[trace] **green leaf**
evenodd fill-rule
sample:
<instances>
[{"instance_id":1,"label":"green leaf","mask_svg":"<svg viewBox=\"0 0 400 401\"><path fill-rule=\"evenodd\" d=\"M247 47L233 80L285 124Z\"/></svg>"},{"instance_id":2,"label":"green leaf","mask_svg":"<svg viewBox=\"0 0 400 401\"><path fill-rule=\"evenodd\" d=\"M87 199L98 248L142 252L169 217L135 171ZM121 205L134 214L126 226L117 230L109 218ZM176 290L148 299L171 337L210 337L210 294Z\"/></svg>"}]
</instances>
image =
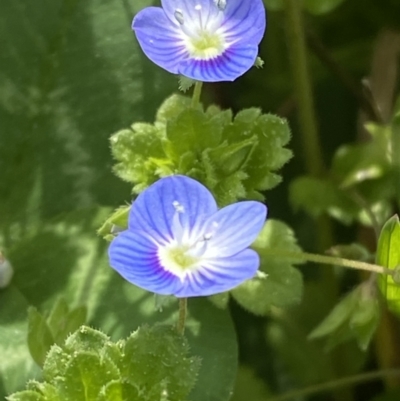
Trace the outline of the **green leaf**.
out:
<instances>
[{"instance_id":1,"label":"green leaf","mask_svg":"<svg viewBox=\"0 0 400 401\"><path fill-rule=\"evenodd\" d=\"M54 305L47 319L47 324L51 331L53 338L56 338L61 326L62 328L65 324L65 321L69 312L69 308L65 298L61 296L57 300Z\"/></svg>"},{"instance_id":2,"label":"green leaf","mask_svg":"<svg viewBox=\"0 0 400 401\"><path fill-rule=\"evenodd\" d=\"M20 291L12 284L0 292L0 303L2 307L0 315L0 352L1 356L0 373L2 388L0 391L2 398L11 393L22 389L27 381L38 376L40 371L38 366L33 360L30 354L26 343L28 328L27 310L29 306L26 299Z\"/></svg>"},{"instance_id":3,"label":"green leaf","mask_svg":"<svg viewBox=\"0 0 400 401\"><path fill-rule=\"evenodd\" d=\"M190 394L189 399L193 401L224 401L229 399L234 383L237 367L237 345L235 331L228 311L217 308L206 299L189 299L188 305L189 315L187 321L185 336L187 336L192 354L201 357L201 366L196 385ZM161 311L156 310L155 300L153 295L136 287L122 279L109 268L111 279L101 297L99 305L93 320L93 324L100 326L115 339L128 335L140 325L158 323L175 324L177 319L177 306L176 302L164 306ZM109 299L113 299L113 303L105 302ZM218 348L218 353L214 352Z\"/></svg>"},{"instance_id":4,"label":"green leaf","mask_svg":"<svg viewBox=\"0 0 400 401\"><path fill-rule=\"evenodd\" d=\"M122 206L115 210L115 212L109 217L107 219L103 224L98 230L98 234L105 239L110 241L114 238L113 231L115 228L120 229L127 229L128 225L128 217L130 209L130 206Z\"/></svg>"},{"instance_id":5,"label":"green leaf","mask_svg":"<svg viewBox=\"0 0 400 401\"><path fill-rule=\"evenodd\" d=\"M290 256L286 258L284 253L298 253L302 250L297 244L293 231L283 223L269 218L257 239L253 244L253 248L259 253L261 260L261 264L260 269L265 275L261 277L256 277L243 283L231 291L232 296L245 308L254 313L260 315L265 315L269 314L271 307L285 307L300 302L302 294L303 286L302 275L292 264L300 262L291 260ZM273 256L274 251L281 252L283 256Z\"/></svg>"},{"instance_id":6,"label":"green leaf","mask_svg":"<svg viewBox=\"0 0 400 401\"><path fill-rule=\"evenodd\" d=\"M155 326L153 327L142 327L131 335L126 341L123 361L120 368L123 376L133 385L141 385L141 390L146 394L153 393L159 397L163 392L167 393L170 399L179 401L184 400L194 386L200 365L200 360L196 358L191 358L187 357L189 346L186 339L177 333L175 327ZM157 401L159 398L153 400Z\"/></svg>"},{"instance_id":7,"label":"green leaf","mask_svg":"<svg viewBox=\"0 0 400 401\"><path fill-rule=\"evenodd\" d=\"M346 224L350 223L359 211L359 207L351 201L349 197L332 182L327 180L320 179L308 176L300 176L291 182L289 189L289 199L294 209L300 209L304 210L313 217L317 217L324 213L326 213Z\"/></svg>"},{"instance_id":8,"label":"green leaf","mask_svg":"<svg viewBox=\"0 0 400 401\"><path fill-rule=\"evenodd\" d=\"M131 126L131 129L126 129L118 132L110 138L113 156L117 159L118 163L114 166L114 170L119 177L124 180L136 184L134 189L137 194L157 179L159 166L157 160L161 159L165 156L162 145L163 133L163 128L143 123L136 123Z\"/></svg>"},{"instance_id":9,"label":"green leaf","mask_svg":"<svg viewBox=\"0 0 400 401\"><path fill-rule=\"evenodd\" d=\"M376 258L376 263L382 266L393 270L400 266L400 223L399 218L396 214L386 222L382 229L379 237ZM379 286L387 302L388 306L395 314L400 315L400 285L394 281L393 277L389 275L379 275Z\"/></svg>"},{"instance_id":10,"label":"green leaf","mask_svg":"<svg viewBox=\"0 0 400 401\"><path fill-rule=\"evenodd\" d=\"M63 377L60 377L57 383L61 399L81 401L97 401L97 398L103 386L112 380L121 378L119 371L113 362L107 358L101 358L98 352L80 351L73 354L67 364Z\"/></svg>"},{"instance_id":11,"label":"green leaf","mask_svg":"<svg viewBox=\"0 0 400 401\"><path fill-rule=\"evenodd\" d=\"M336 245L332 247L327 251L330 255L342 258L350 259L355 260L367 262L372 260L372 255L366 247L358 243L353 243L349 244L342 244Z\"/></svg>"},{"instance_id":12,"label":"green leaf","mask_svg":"<svg viewBox=\"0 0 400 401\"><path fill-rule=\"evenodd\" d=\"M290 139L290 131L286 121L274 115L263 115L259 109L249 109L240 111L232 121L232 112L228 110L221 111L219 107L212 105L204 112L201 107L193 108L188 98L174 95L165 101L158 111L155 124L134 123L130 129L120 131L111 138L112 152L118 163L114 169L119 177L134 184L133 191L138 194L158 178L173 174L183 174L194 178L203 183L212 191L219 205L224 206L242 198L263 199L261 192L276 186L282 178L274 172L281 168L292 156L292 152L284 147ZM109 238L109 224L101 228Z\"/></svg>"},{"instance_id":13,"label":"green leaf","mask_svg":"<svg viewBox=\"0 0 400 401\"><path fill-rule=\"evenodd\" d=\"M76 209L100 204L115 205L126 195L126 188L110 171L111 158L107 141L110 133L134 120L149 120L162 99L178 85L175 78L151 62L142 52L127 23L138 10L139 6L152 3L142 0L123 7L118 0L110 0L105 3L101 0L72 1L67 4L60 0L35 4L20 0L15 0L13 4L1 2L0 23L2 35L7 45L0 54L0 119L2 132L17 132L17 135L2 135L0 143L0 169L2 173L0 185L0 212L3 224L20 224L24 227L35 218L50 217ZM31 203L34 192L36 204Z\"/></svg>"},{"instance_id":14,"label":"green leaf","mask_svg":"<svg viewBox=\"0 0 400 401\"><path fill-rule=\"evenodd\" d=\"M332 348L340 343L347 341L353 338L356 340L360 348L365 352L377 328L380 317L380 311L379 302L376 296L375 289L370 282L365 282L352 291L336 305L326 318L310 333L309 338L314 339L323 337L327 337L327 347Z\"/></svg>"},{"instance_id":15,"label":"green leaf","mask_svg":"<svg viewBox=\"0 0 400 401\"><path fill-rule=\"evenodd\" d=\"M350 326L354 334L359 345L362 350L367 350L369 344L372 338L375 333L379 323L380 315L380 308L378 299L375 297L365 296L361 296L358 307L351 317L350 322Z\"/></svg>"},{"instance_id":16,"label":"green leaf","mask_svg":"<svg viewBox=\"0 0 400 401\"><path fill-rule=\"evenodd\" d=\"M76 331L79 327L86 323L87 312L87 308L83 306L74 309L70 311L66 301L63 297L60 297L55 304L47 320L48 325L52 333L54 339L57 344L62 344L69 334Z\"/></svg>"},{"instance_id":17,"label":"green leaf","mask_svg":"<svg viewBox=\"0 0 400 401\"><path fill-rule=\"evenodd\" d=\"M11 395L6 399L9 401L53 401L53 399L46 399L40 394L34 391L27 390L25 391L19 392Z\"/></svg>"},{"instance_id":18,"label":"green leaf","mask_svg":"<svg viewBox=\"0 0 400 401\"><path fill-rule=\"evenodd\" d=\"M257 138L257 146L255 146L247 162L244 170L247 175L247 179L243 182L247 190L252 190L263 191L271 188L277 185L279 181L271 171L279 169L292 157L291 151L283 147L289 142L291 135L287 121L274 115L268 114L261 114L260 110L255 108L241 110L235 117L232 125L226 127L224 131L223 136L229 143L241 141L248 139L254 136Z\"/></svg>"},{"instance_id":19,"label":"green leaf","mask_svg":"<svg viewBox=\"0 0 400 401\"><path fill-rule=\"evenodd\" d=\"M156 122L166 125L168 121L173 119L177 117L183 110L189 108L191 105L191 100L189 97L176 94L173 94L163 101L156 114Z\"/></svg>"},{"instance_id":20,"label":"green leaf","mask_svg":"<svg viewBox=\"0 0 400 401\"><path fill-rule=\"evenodd\" d=\"M167 138L169 141L166 147L166 154L173 160L178 161L181 155L189 151L196 152L200 152L208 148L212 148L216 146L220 143L222 131L223 127L219 124L217 119L208 118L202 111L189 108L184 110L174 119L167 121Z\"/></svg>"},{"instance_id":21,"label":"green leaf","mask_svg":"<svg viewBox=\"0 0 400 401\"><path fill-rule=\"evenodd\" d=\"M128 383L122 383L118 380L114 380L116 381L111 381L104 386L101 391L98 397L98 401L107 401L111 400L114 401L137 400L141 399L140 397L144 398L143 394L140 394L140 390L133 386Z\"/></svg>"},{"instance_id":22,"label":"green leaf","mask_svg":"<svg viewBox=\"0 0 400 401\"><path fill-rule=\"evenodd\" d=\"M271 321L266 328L266 339L273 351L270 357L272 360L277 359L282 366L282 373L285 377L289 377L300 387L328 381L335 377L337 368L344 376L355 374L365 365L366 353L360 351L354 342L344 343L328 354L320 342L308 340L308 333L328 314L332 302L328 299L326 292L321 290L321 282L316 280L307 280L305 283L304 296L301 303L285 310L275 308L271 314ZM337 359L342 360L338 368Z\"/></svg>"},{"instance_id":23,"label":"green leaf","mask_svg":"<svg viewBox=\"0 0 400 401\"><path fill-rule=\"evenodd\" d=\"M147 401L174 400L183 401L195 383L199 367L199 359L188 356L189 346L186 338L176 332L176 328L161 326L140 328L125 341L112 343L109 338L99 331L83 326L77 332L73 333L61 347L54 345L48 355L45 363L43 375L46 382L30 382L27 387L27 392L17 394L21 400L30 399L36 395L38 399L53 401L63 400L88 401L107 400L106 396L113 395L114 399L123 401L127 395L140 395L140 399Z\"/></svg>"},{"instance_id":24,"label":"green leaf","mask_svg":"<svg viewBox=\"0 0 400 401\"><path fill-rule=\"evenodd\" d=\"M352 315L357 305L359 298L360 294L360 290L356 289L345 296L332 310L329 314L309 335L309 339L314 339L326 336L332 334L346 324Z\"/></svg>"},{"instance_id":25,"label":"green leaf","mask_svg":"<svg viewBox=\"0 0 400 401\"><path fill-rule=\"evenodd\" d=\"M44 361L47 354L50 348L54 343L54 339L52 335L51 331L44 317L38 312L36 308L30 307L28 310L28 346L32 357L39 366L43 366Z\"/></svg>"},{"instance_id":26,"label":"green leaf","mask_svg":"<svg viewBox=\"0 0 400 401\"><path fill-rule=\"evenodd\" d=\"M334 157L332 165L332 171L339 182L342 188L350 187L361 182L372 180L382 177L389 170L390 166L388 156L388 143L390 130L385 127L382 133L368 143L353 145L345 145L338 149Z\"/></svg>"}]
</instances>

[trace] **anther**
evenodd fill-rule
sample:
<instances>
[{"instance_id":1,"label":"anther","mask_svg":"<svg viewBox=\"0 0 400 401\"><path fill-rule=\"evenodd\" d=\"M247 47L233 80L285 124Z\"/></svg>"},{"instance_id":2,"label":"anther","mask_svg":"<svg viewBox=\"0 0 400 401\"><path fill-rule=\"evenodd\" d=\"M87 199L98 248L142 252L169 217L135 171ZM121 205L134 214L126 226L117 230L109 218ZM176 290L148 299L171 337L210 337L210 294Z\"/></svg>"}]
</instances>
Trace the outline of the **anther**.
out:
<instances>
[{"instance_id":1,"label":"anther","mask_svg":"<svg viewBox=\"0 0 400 401\"><path fill-rule=\"evenodd\" d=\"M182 205L177 201L173 201L173 203L172 203L176 211L176 212L180 213L184 213L184 206Z\"/></svg>"},{"instance_id":2,"label":"anther","mask_svg":"<svg viewBox=\"0 0 400 401\"><path fill-rule=\"evenodd\" d=\"M227 0L214 0L214 1L216 5L220 11L224 11L226 7Z\"/></svg>"},{"instance_id":3,"label":"anther","mask_svg":"<svg viewBox=\"0 0 400 401\"><path fill-rule=\"evenodd\" d=\"M180 25L183 25L184 23L184 18L183 13L180 9L176 9L178 10L175 10L174 15L175 18Z\"/></svg>"}]
</instances>

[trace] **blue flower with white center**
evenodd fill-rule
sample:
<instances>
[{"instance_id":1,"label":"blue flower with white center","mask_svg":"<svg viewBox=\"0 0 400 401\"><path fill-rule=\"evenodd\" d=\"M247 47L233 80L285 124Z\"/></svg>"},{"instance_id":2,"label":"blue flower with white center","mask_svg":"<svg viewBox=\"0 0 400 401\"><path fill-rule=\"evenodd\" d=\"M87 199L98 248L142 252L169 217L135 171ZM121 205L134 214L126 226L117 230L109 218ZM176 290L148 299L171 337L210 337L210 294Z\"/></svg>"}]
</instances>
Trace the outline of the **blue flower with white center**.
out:
<instances>
[{"instance_id":1,"label":"blue flower with white center","mask_svg":"<svg viewBox=\"0 0 400 401\"><path fill-rule=\"evenodd\" d=\"M147 57L156 64L168 71L175 74L180 74L195 80L208 82L225 81L232 81L242 75L254 65L258 52L258 46L264 34L266 25L266 17L265 8L262 0L161 0L162 8L156 7L149 7L142 10L135 16L132 25L140 45Z\"/></svg>"},{"instance_id":2,"label":"blue flower with white center","mask_svg":"<svg viewBox=\"0 0 400 401\"><path fill-rule=\"evenodd\" d=\"M218 210L215 200L209 190L197 181L187 177L177 175L161 179L141 193L134 202L130 212L128 229L118 234L111 244L109 250L110 265L123 277L130 282L146 290L163 295L174 295L178 297L206 296L230 290L245 280L254 277L259 266L259 258L256 252L248 248L256 238L263 226L266 218L267 209L262 203L254 201L245 201L233 204Z\"/></svg>"}]
</instances>

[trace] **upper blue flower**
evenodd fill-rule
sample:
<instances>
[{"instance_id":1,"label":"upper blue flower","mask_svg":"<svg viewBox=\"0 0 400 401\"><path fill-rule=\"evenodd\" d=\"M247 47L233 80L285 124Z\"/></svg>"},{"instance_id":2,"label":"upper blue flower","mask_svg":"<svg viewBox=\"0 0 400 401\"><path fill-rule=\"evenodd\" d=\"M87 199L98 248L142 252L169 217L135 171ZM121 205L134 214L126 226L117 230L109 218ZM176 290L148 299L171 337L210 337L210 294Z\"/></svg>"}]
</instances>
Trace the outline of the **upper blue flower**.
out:
<instances>
[{"instance_id":1,"label":"upper blue flower","mask_svg":"<svg viewBox=\"0 0 400 401\"><path fill-rule=\"evenodd\" d=\"M193 179L183 176L171 176L159 180L140 194L134 202L130 212L128 229L120 233L112 242L109 249L110 265L123 277L130 282L146 290L163 295L174 295L178 297L205 296L230 290L245 280L254 276L259 266L259 258L256 252L248 248L255 239L262 228L265 221L267 209L261 202L245 201L230 205L219 210L213 197L207 188Z\"/></svg>"},{"instance_id":2,"label":"upper blue flower","mask_svg":"<svg viewBox=\"0 0 400 401\"><path fill-rule=\"evenodd\" d=\"M148 7L139 12L133 20L132 27L144 52L153 62L171 73L178 74L200 81L210 82L223 81L232 81L242 75L254 65L258 52L258 46L264 34L266 25L266 17L264 5L262 0L161 0L163 8L155 7Z\"/></svg>"}]
</instances>

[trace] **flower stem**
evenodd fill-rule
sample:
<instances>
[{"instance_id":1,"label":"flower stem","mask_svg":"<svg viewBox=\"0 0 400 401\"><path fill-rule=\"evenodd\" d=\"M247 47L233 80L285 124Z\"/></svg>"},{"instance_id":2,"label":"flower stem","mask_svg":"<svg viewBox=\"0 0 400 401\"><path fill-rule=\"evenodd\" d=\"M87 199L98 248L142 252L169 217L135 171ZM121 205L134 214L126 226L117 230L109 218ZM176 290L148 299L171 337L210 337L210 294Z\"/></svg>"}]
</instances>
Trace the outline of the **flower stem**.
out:
<instances>
[{"instance_id":1,"label":"flower stem","mask_svg":"<svg viewBox=\"0 0 400 401\"><path fill-rule=\"evenodd\" d=\"M195 108L199 105L200 101L201 92L202 88L203 82L199 81L196 81L194 87L191 104L193 108Z\"/></svg>"},{"instance_id":2,"label":"flower stem","mask_svg":"<svg viewBox=\"0 0 400 401\"><path fill-rule=\"evenodd\" d=\"M267 249L262 251L264 255L273 256L291 259L295 259L303 261L307 261L317 263L333 265L354 269L367 271L382 274L393 275L393 271L384 267L374 264L342 258L331 256L322 255L309 253L294 253L283 251L275 250L271 250Z\"/></svg>"},{"instance_id":3,"label":"flower stem","mask_svg":"<svg viewBox=\"0 0 400 401\"><path fill-rule=\"evenodd\" d=\"M178 333L182 335L184 334L186 317L187 315L187 298L179 298L179 313L177 325L177 329Z\"/></svg>"},{"instance_id":4,"label":"flower stem","mask_svg":"<svg viewBox=\"0 0 400 401\"><path fill-rule=\"evenodd\" d=\"M321 176L324 171L324 166L322 153L318 133L309 71L308 66L306 43L303 23L302 8L302 2L298 0L285 0L286 18L287 42L292 60L291 61L295 88L295 92L299 109L299 121L301 129L303 146L305 153L305 162L308 173L315 177Z\"/></svg>"},{"instance_id":5,"label":"flower stem","mask_svg":"<svg viewBox=\"0 0 400 401\"><path fill-rule=\"evenodd\" d=\"M364 373L348 377L338 379L319 384L314 385L298 390L291 391L274 397L269 398L268 401L286 401L293 400L301 398L318 393L325 392L331 390L335 390L340 387L350 386L352 385L375 380L389 376L400 376L400 369L386 369L388 370L383 370Z\"/></svg>"}]
</instances>

